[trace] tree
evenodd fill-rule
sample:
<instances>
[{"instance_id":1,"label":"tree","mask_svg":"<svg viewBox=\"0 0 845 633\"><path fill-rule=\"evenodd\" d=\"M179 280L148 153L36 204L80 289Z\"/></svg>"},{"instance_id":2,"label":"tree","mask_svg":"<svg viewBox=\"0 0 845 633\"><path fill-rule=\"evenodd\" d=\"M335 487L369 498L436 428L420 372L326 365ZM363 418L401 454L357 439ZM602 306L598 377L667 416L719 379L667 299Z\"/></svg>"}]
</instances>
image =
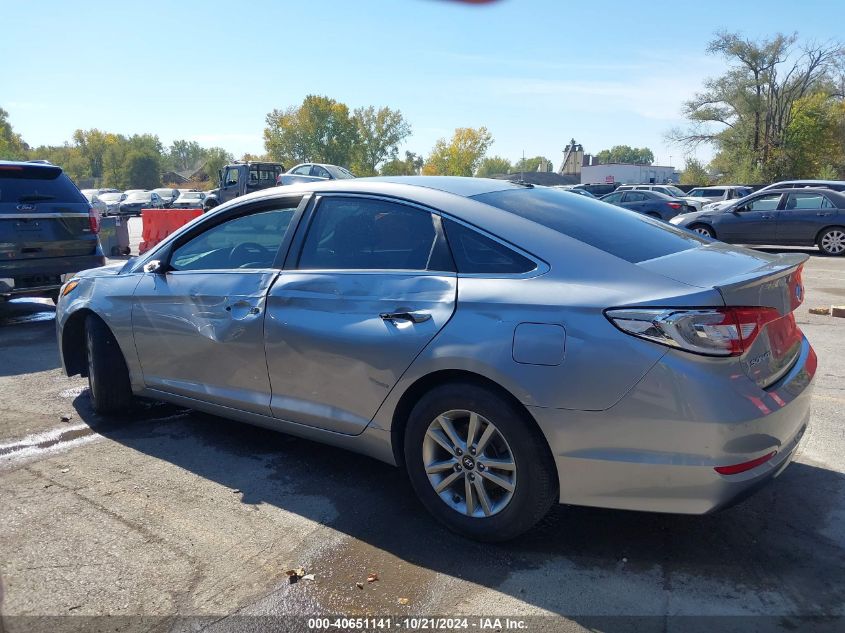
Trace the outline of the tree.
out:
<instances>
[{"instance_id":1,"label":"tree","mask_svg":"<svg viewBox=\"0 0 845 633\"><path fill-rule=\"evenodd\" d=\"M73 134L72 138L74 144L79 150L81 156L88 164L88 175L92 178L98 179L102 178L104 170L104 162L108 141L107 134L97 129L85 130L77 129Z\"/></svg>"},{"instance_id":2,"label":"tree","mask_svg":"<svg viewBox=\"0 0 845 633\"><path fill-rule=\"evenodd\" d=\"M543 156L535 156L535 157L524 159L520 158L512 167L513 173L520 172L537 172L541 165L551 164L551 161L547 158Z\"/></svg>"},{"instance_id":3,"label":"tree","mask_svg":"<svg viewBox=\"0 0 845 633\"><path fill-rule=\"evenodd\" d=\"M136 188L151 189L157 187L161 184L160 177L160 171L161 159L160 155L148 150L140 149L131 149L126 156L125 163L126 175L128 186Z\"/></svg>"},{"instance_id":4,"label":"tree","mask_svg":"<svg viewBox=\"0 0 845 633\"><path fill-rule=\"evenodd\" d=\"M384 163L380 170L380 175L385 176L418 175L424 163L423 157L412 152L406 151L404 160L399 159L398 157Z\"/></svg>"},{"instance_id":5,"label":"tree","mask_svg":"<svg viewBox=\"0 0 845 633\"><path fill-rule=\"evenodd\" d=\"M707 48L709 53L723 57L731 65L725 75L705 80L704 89L684 105L684 113L691 125L687 130L674 130L669 133L669 139L691 149L705 142L716 147L718 162L726 176L737 181L753 182L791 176L789 160L785 160L792 121L796 114L796 104L809 95L819 93L841 100L844 92L837 85L837 75L845 58L845 49L838 43L797 45L797 35L777 34L769 39L751 40L734 33L718 32Z\"/></svg>"},{"instance_id":6,"label":"tree","mask_svg":"<svg viewBox=\"0 0 845 633\"><path fill-rule=\"evenodd\" d=\"M201 165L205 158L205 151L196 141L179 140L175 140L171 145L167 154L166 161L167 165L174 171L184 171L196 168Z\"/></svg>"},{"instance_id":7,"label":"tree","mask_svg":"<svg viewBox=\"0 0 845 633\"><path fill-rule=\"evenodd\" d=\"M205 163L203 170L212 182L218 181L218 171L222 169L226 164L231 163L234 159L233 155L228 152L224 149L219 147L213 147L205 151Z\"/></svg>"},{"instance_id":8,"label":"tree","mask_svg":"<svg viewBox=\"0 0 845 633\"><path fill-rule=\"evenodd\" d=\"M300 107L292 107L282 111L275 109L266 116L266 127L264 131L265 147L269 156L273 159L284 163L311 162L322 162L345 166L350 164L352 156L352 148L356 138L356 128L346 105L324 96L307 95Z\"/></svg>"},{"instance_id":9,"label":"tree","mask_svg":"<svg viewBox=\"0 0 845 633\"><path fill-rule=\"evenodd\" d=\"M493 141L492 136L484 126L479 128L457 128L454 133L452 139L448 141L444 138L438 140L423 167L423 175L447 175L472 176L477 169L487 150Z\"/></svg>"},{"instance_id":10,"label":"tree","mask_svg":"<svg viewBox=\"0 0 845 633\"><path fill-rule=\"evenodd\" d=\"M694 158L687 158L685 167L680 177L680 183L687 185L708 185L710 182L710 176L702 163L698 160Z\"/></svg>"},{"instance_id":11,"label":"tree","mask_svg":"<svg viewBox=\"0 0 845 633\"><path fill-rule=\"evenodd\" d=\"M384 107L377 110L372 106L364 108L359 108L354 111L352 118L357 131L354 147L352 169L358 176L368 176L376 174L378 165L388 160L398 158L398 145L411 134L411 126L404 119L400 111Z\"/></svg>"},{"instance_id":12,"label":"tree","mask_svg":"<svg viewBox=\"0 0 845 633\"><path fill-rule=\"evenodd\" d=\"M8 121L8 112L0 107L0 159L9 160L24 160L28 158L28 152L29 148L20 135L15 133L11 125Z\"/></svg>"},{"instance_id":13,"label":"tree","mask_svg":"<svg viewBox=\"0 0 845 633\"><path fill-rule=\"evenodd\" d=\"M509 174L513 172L513 167L508 160L499 156L494 156L485 158L481 161L475 175L478 177L487 177L495 175Z\"/></svg>"},{"instance_id":14,"label":"tree","mask_svg":"<svg viewBox=\"0 0 845 633\"><path fill-rule=\"evenodd\" d=\"M644 165L651 165L654 161L654 156L652 151L648 147L637 148L626 145L616 145L607 150L603 150L597 153L595 157L602 164L618 163Z\"/></svg>"},{"instance_id":15,"label":"tree","mask_svg":"<svg viewBox=\"0 0 845 633\"><path fill-rule=\"evenodd\" d=\"M823 93L815 93L797 100L793 105L792 117L784 138L784 151L775 158L784 164L780 166L780 171L787 172L793 178L819 178L823 170L827 173L835 172L845 166L845 107L845 103Z\"/></svg>"}]
</instances>

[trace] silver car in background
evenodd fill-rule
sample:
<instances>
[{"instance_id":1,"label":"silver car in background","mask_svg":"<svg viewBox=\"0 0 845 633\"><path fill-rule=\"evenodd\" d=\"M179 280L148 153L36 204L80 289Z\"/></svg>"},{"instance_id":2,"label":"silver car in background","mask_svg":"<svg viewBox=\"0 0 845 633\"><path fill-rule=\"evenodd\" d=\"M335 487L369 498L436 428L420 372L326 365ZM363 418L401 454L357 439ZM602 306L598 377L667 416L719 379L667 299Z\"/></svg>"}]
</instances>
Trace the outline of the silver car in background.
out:
<instances>
[{"instance_id":1,"label":"silver car in background","mask_svg":"<svg viewBox=\"0 0 845 633\"><path fill-rule=\"evenodd\" d=\"M261 191L224 204L181 229L139 259L78 274L63 286L55 320L65 372L88 376L94 411L107 415L126 411L135 395L153 398L354 450L406 469L412 486L426 508L451 529L481 541L510 539L532 527L556 502L625 509L696 514L710 512L735 501L786 469L807 427L816 356L793 317L804 296L801 275L805 255L772 255L729 246L627 210L564 191L496 180L436 176L315 182Z\"/></svg>"}]
</instances>

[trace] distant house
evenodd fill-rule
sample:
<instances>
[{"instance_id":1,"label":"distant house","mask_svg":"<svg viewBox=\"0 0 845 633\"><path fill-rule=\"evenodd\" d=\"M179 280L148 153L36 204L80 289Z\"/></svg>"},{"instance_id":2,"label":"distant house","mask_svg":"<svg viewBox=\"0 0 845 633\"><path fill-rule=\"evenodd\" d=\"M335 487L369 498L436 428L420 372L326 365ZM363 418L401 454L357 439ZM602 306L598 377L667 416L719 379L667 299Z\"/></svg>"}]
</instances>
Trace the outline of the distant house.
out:
<instances>
[{"instance_id":1,"label":"distant house","mask_svg":"<svg viewBox=\"0 0 845 633\"><path fill-rule=\"evenodd\" d=\"M640 165L617 163L583 166L581 170L580 183L614 183L647 184L677 183L680 175L672 166Z\"/></svg>"}]
</instances>

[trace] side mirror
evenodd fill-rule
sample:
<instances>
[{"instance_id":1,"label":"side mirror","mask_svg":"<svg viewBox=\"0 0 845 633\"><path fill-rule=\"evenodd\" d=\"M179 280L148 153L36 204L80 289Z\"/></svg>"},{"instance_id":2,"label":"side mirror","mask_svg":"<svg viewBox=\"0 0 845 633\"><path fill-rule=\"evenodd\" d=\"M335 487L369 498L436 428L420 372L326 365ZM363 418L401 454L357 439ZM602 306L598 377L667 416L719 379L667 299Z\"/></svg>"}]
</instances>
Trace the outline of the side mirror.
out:
<instances>
[{"instance_id":1,"label":"side mirror","mask_svg":"<svg viewBox=\"0 0 845 633\"><path fill-rule=\"evenodd\" d=\"M143 270L145 273L164 274L164 268L160 260L152 260L143 265Z\"/></svg>"}]
</instances>

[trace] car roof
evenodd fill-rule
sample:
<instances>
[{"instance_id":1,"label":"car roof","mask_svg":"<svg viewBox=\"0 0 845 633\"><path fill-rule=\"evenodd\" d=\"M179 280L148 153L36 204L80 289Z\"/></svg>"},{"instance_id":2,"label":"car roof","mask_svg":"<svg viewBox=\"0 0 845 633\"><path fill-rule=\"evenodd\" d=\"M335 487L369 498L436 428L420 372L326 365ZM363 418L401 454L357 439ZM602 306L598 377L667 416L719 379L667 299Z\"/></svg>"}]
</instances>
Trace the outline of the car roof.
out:
<instances>
[{"instance_id":1,"label":"car roof","mask_svg":"<svg viewBox=\"0 0 845 633\"><path fill-rule=\"evenodd\" d=\"M803 187L799 189L798 188L784 187L775 187L773 188L759 191L754 193L776 194L789 193L801 194L812 193L829 195L831 194L838 198L839 197L845 196L845 193L836 191L825 187Z\"/></svg>"}]
</instances>

